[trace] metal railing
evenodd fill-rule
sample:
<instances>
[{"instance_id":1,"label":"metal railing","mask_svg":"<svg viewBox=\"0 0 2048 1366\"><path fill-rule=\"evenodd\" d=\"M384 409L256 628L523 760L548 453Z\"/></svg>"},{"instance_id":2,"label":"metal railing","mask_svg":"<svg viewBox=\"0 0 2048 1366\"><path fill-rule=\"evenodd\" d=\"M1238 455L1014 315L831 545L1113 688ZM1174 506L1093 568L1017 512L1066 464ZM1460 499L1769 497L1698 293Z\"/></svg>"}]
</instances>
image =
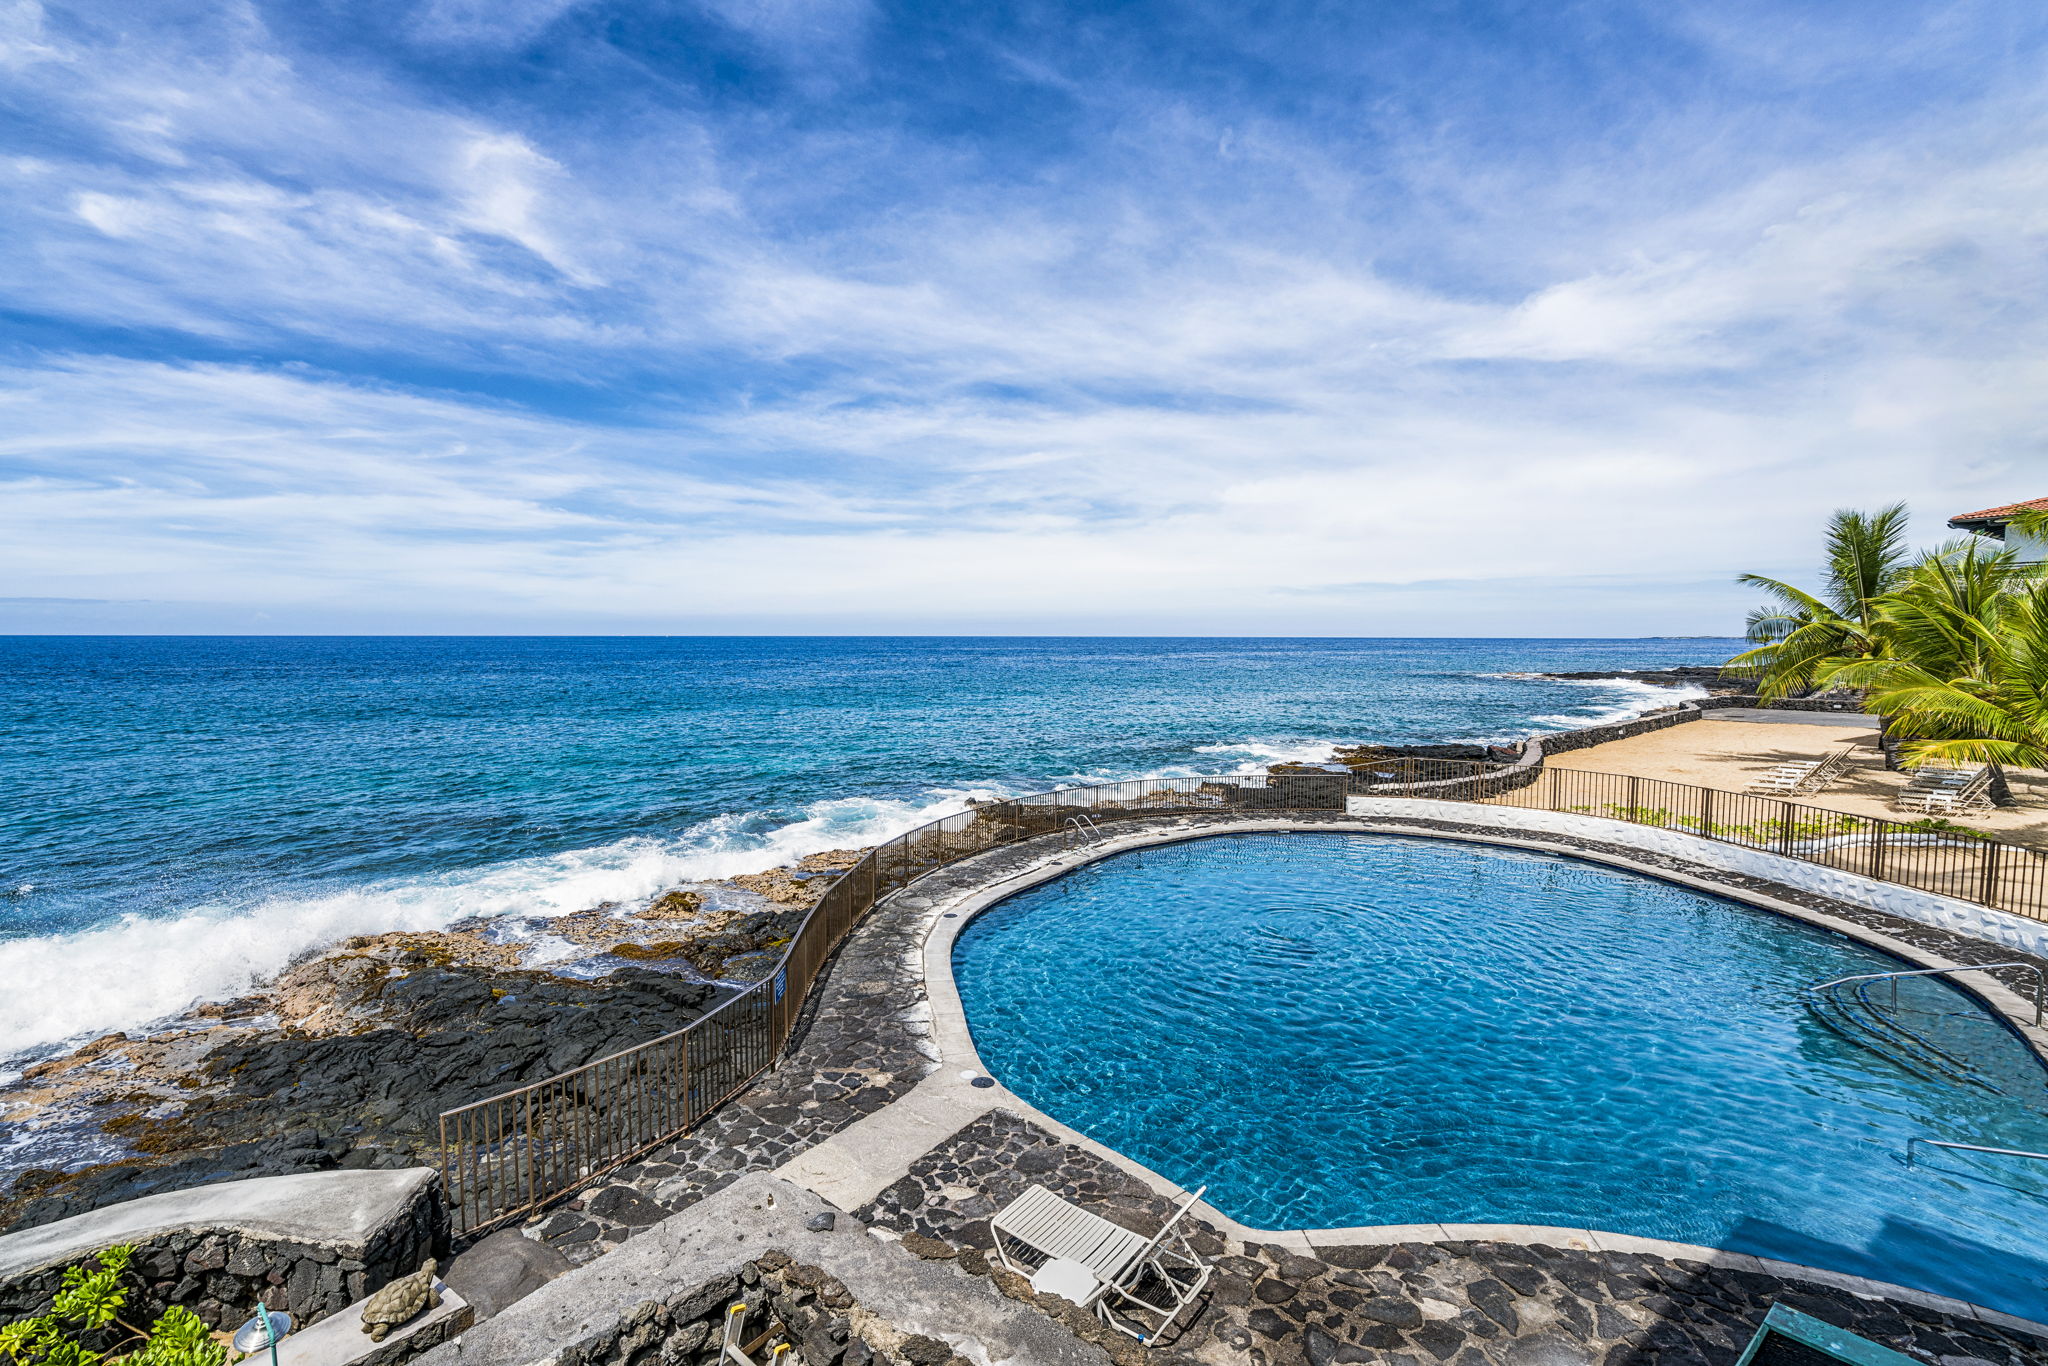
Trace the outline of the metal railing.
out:
<instances>
[{"instance_id":1,"label":"metal railing","mask_svg":"<svg viewBox=\"0 0 2048 1366\"><path fill-rule=\"evenodd\" d=\"M1860 815L1768 797L1620 774L1551 767L1508 768L1463 760L1389 759L1361 766L1349 780L1354 794L1475 802L1589 815L1668 829L1703 838L1758 849L1879 880L2048 920L2048 851L1995 838L1940 819L1895 820Z\"/></svg>"},{"instance_id":2,"label":"metal railing","mask_svg":"<svg viewBox=\"0 0 2048 1366\"><path fill-rule=\"evenodd\" d=\"M2035 1008L2034 1025L2040 1026L2048 1009L2048 976L2038 964L2027 962L1996 963L1851 975L1811 985L1803 989L1809 993L1816 993L1832 987L1861 982L1888 981L1892 983L1891 1001L1895 1008L1898 1002L1897 982L1903 978L1943 975L1966 972L2018 970L2032 973L2035 980Z\"/></svg>"},{"instance_id":3,"label":"metal railing","mask_svg":"<svg viewBox=\"0 0 2048 1366\"><path fill-rule=\"evenodd\" d=\"M769 1069L796 1028L812 986L845 936L877 901L921 875L966 857L1036 836L1062 833L1076 818L1086 822L1202 812L1345 811L1349 779L1343 774L1313 773L1138 780L1062 790L978 805L879 845L834 881L796 931L776 969L685 1028L559 1074L440 1114L439 1166L456 1235L466 1236L540 1208L686 1132Z\"/></svg>"},{"instance_id":4,"label":"metal railing","mask_svg":"<svg viewBox=\"0 0 2048 1366\"><path fill-rule=\"evenodd\" d=\"M1908 1139L1906 1154L1908 1163L1912 1161L1915 1145L1921 1145L1949 1149L2041 1160L2048 1160L2048 1153L1930 1139L1922 1136L1914 1136Z\"/></svg>"}]
</instances>

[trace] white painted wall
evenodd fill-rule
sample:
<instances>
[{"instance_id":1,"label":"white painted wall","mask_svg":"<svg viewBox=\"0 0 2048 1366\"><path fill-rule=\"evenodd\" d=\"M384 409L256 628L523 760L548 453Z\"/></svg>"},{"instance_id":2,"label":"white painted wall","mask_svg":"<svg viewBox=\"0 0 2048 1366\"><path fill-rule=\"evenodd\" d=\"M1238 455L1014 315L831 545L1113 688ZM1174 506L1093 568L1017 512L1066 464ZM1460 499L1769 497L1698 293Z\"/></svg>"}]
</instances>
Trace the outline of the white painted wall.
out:
<instances>
[{"instance_id":1,"label":"white painted wall","mask_svg":"<svg viewBox=\"0 0 2048 1366\"><path fill-rule=\"evenodd\" d=\"M2048 560L2048 537L2032 536L2008 525L2005 540L2005 546L2018 552L2018 558L2023 562Z\"/></svg>"},{"instance_id":2,"label":"white painted wall","mask_svg":"<svg viewBox=\"0 0 2048 1366\"><path fill-rule=\"evenodd\" d=\"M1570 813L1435 800L1355 796L1348 799L1349 814L1362 817L1383 816L1436 820L1515 831L1539 831L1560 834L1680 858L1713 869L1766 878L1789 886L2035 954L2048 955L2048 924L1980 905L1920 891L1761 850L1705 839L1678 831Z\"/></svg>"}]
</instances>

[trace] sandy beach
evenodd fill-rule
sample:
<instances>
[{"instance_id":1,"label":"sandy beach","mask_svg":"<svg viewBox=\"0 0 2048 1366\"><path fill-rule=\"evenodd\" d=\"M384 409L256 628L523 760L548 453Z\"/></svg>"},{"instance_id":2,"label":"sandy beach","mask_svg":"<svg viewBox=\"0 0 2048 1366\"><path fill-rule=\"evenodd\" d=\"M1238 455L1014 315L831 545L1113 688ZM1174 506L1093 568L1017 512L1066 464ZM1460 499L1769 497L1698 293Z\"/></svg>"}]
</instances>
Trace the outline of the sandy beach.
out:
<instances>
[{"instance_id":1,"label":"sandy beach","mask_svg":"<svg viewBox=\"0 0 2048 1366\"><path fill-rule=\"evenodd\" d=\"M1875 718L1832 715L1825 721L1751 720L1740 712L1709 712L1699 721L1553 756L1545 761L1550 768L1624 774L1741 792L1774 765L1821 758L1843 745L1852 746L1846 773L1825 791L1794 798L1802 804L1863 816L1909 820L1917 817L1891 809L1890 802L1908 781L1907 775L1884 770ZM2008 775L2019 806L1969 814L1962 823L2023 842L2048 842L2048 773L2015 772Z\"/></svg>"}]
</instances>

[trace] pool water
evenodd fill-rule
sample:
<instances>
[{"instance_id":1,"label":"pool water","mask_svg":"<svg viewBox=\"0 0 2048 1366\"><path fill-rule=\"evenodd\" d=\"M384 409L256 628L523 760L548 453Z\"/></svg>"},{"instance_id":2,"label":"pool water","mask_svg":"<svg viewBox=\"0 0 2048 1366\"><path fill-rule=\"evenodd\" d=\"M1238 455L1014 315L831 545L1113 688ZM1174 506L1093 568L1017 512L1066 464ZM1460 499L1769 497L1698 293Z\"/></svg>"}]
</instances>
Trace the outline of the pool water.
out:
<instances>
[{"instance_id":1,"label":"pool water","mask_svg":"<svg viewBox=\"0 0 2048 1366\"><path fill-rule=\"evenodd\" d=\"M1341 833L1207 837L1108 859L1006 900L968 925L955 945L956 980L979 1053L991 1072L1032 1105L1207 1197L1235 1220L1268 1230L1450 1222L1586 1227L1726 1248L1890 1281L2048 1320L2048 1163L1924 1149L1907 1163L1913 1136L2048 1151L2048 1073L2023 1042L1965 994L1936 979L1911 979L1842 1008L1814 1010L1801 988L1832 978L1909 966L1826 930L1663 882L1576 859L1422 838ZM1940 1052L1897 1043L1889 1025L1901 1023Z\"/></svg>"}]
</instances>

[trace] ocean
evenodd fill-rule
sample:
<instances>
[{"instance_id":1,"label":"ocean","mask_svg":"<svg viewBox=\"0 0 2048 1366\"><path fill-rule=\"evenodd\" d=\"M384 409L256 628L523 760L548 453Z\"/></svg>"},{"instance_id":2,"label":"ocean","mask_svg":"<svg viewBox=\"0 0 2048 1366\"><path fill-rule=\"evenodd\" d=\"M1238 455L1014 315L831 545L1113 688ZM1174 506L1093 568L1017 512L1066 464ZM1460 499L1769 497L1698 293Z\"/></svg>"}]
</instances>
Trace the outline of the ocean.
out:
<instances>
[{"instance_id":1,"label":"ocean","mask_svg":"<svg viewBox=\"0 0 2048 1366\"><path fill-rule=\"evenodd\" d=\"M1624 717L1690 694L1624 681L1573 683L1513 676L1536 671L1632 670L1720 662L1742 646L1725 639L1527 640L964 638L370 638L0 637L0 1076L59 1046L234 996L310 951L357 933L437 929L471 916L556 914L886 838L981 798L1136 776L1256 771L1278 760L1323 758L1335 742L1502 741Z\"/></svg>"}]
</instances>

